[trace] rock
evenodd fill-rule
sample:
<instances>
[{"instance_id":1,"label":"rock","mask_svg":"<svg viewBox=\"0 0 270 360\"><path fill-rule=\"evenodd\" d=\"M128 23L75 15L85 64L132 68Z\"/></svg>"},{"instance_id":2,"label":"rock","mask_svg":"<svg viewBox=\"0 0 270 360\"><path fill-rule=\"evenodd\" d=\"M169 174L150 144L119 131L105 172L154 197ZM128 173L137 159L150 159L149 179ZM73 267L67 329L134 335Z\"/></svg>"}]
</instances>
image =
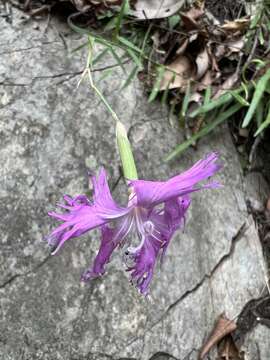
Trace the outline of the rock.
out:
<instances>
[{"instance_id":1,"label":"rock","mask_svg":"<svg viewBox=\"0 0 270 360\"><path fill-rule=\"evenodd\" d=\"M262 212L264 211L266 207L266 203L269 197L270 191L269 186L261 173L253 171L253 172L248 173L245 178L245 185L246 201L253 211Z\"/></svg>"},{"instance_id":2,"label":"rock","mask_svg":"<svg viewBox=\"0 0 270 360\"><path fill-rule=\"evenodd\" d=\"M86 59L85 52L70 53L85 40L53 19L46 30L46 22L39 21L37 28L32 22L22 22L21 15L14 8L12 25L0 18L1 29L0 98L1 174L0 199L1 222L0 289L1 308L0 337L0 360L35 360L176 359L195 359L202 344L211 330L217 316L224 311L231 318L235 318L247 302L259 296L264 285L263 260L259 239L252 220L248 219L239 161L227 128L220 129L200 142L199 151L190 150L173 162L165 164L162 160L175 145L183 140L177 123L170 125L167 109L156 103L149 105L137 81L120 93L120 88L125 76L118 67L113 68L112 75L99 83L99 87L128 129L134 149L140 177L150 179L165 179L185 169L209 151L218 150L224 163L224 170L216 177L225 187L194 194L185 233L176 235L168 251L163 269L157 271L153 281L151 302L141 297L129 283L121 262L121 255L114 257L105 276L84 286L79 282L80 274L92 260L97 249L99 234L95 231L67 243L59 256L51 257L43 239L53 226L46 214L65 193L75 194L88 193L87 167L94 171L103 165L107 169L116 199L125 203L127 190L120 173L113 121L85 80L77 90L77 84ZM96 81L103 68L113 64L113 59L105 58L94 67ZM268 351L262 342L261 353Z\"/></svg>"},{"instance_id":3,"label":"rock","mask_svg":"<svg viewBox=\"0 0 270 360\"><path fill-rule=\"evenodd\" d=\"M269 328L265 326L261 325L257 325L253 331L248 334L245 340L245 344L243 346L243 350L245 354L245 360L256 360L269 359L270 355L270 345Z\"/></svg>"}]
</instances>

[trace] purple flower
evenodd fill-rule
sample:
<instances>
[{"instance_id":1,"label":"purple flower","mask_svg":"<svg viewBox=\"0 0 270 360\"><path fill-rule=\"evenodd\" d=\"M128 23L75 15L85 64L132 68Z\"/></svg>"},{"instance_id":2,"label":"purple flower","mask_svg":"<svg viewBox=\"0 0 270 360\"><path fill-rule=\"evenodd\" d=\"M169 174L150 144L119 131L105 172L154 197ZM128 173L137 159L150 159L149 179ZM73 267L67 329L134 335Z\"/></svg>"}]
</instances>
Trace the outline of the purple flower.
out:
<instances>
[{"instance_id":1,"label":"purple flower","mask_svg":"<svg viewBox=\"0 0 270 360\"><path fill-rule=\"evenodd\" d=\"M48 242L53 248L52 254L56 254L65 242L70 239L81 235L88 231L98 227L101 231L101 241L99 251L91 267L85 271L81 278L83 282L95 278L104 274L106 265L110 260L111 255L116 247L125 247L125 260L132 282L142 294L147 295L157 260L160 256L162 260L169 244L175 232L184 226L186 212L190 204L190 193L207 188L214 188L220 185L216 182L209 182L199 187L198 183L214 175L221 167L217 162L218 157L216 153L211 153L188 170L166 181L155 181L133 180L128 181L130 195L127 207L121 207L112 198L107 181L105 169L101 169L98 177L93 176L92 180L94 191L92 202L84 194L73 198L64 195L65 204L57 204L66 211L62 213L49 212L49 215L63 222L47 238ZM131 241L135 236L137 240L136 246L131 246Z\"/></svg>"}]
</instances>

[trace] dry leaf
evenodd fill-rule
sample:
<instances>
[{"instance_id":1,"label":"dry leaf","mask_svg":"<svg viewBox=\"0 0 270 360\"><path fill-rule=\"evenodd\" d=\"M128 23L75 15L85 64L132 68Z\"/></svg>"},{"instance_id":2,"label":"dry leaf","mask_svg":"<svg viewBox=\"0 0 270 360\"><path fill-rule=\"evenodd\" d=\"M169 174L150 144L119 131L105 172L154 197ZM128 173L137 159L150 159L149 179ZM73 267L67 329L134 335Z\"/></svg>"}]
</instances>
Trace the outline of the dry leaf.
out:
<instances>
[{"instance_id":1,"label":"dry leaf","mask_svg":"<svg viewBox=\"0 0 270 360\"><path fill-rule=\"evenodd\" d=\"M160 1L154 0L138 0L135 4L135 11L132 12L132 16L133 15L138 18L143 19L165 18L170 16L174 14L185 4L185 0L164 0Z\"/></svg>"},{"instance_id":2,"label":"dry leaf","mask_svg":"<svg viewBox=\"0 0 270 360\"><path fill-rule=\"evenodd\" d=\"M199 18L204 14L204 10L203 7L192 7L189 11L185 12L181 12L181 17L184 27L188 30L198 29L198 25L196 21Z\"/></svg>"},{"instance_id":3,"label":"dry leaf","mask_svg":"<svg viewBox=\"0 0 270 360\"><path fill-rule=\"evenodd\" d=\"M218 355L218 360L242 360L242 357L237 347L236 346L234 341L231 335L227 335L222 341L219 346L218 351L219 357Z\"/></svg>"},{"instance_id":4,"label":"dry leaf","mask_svg":"<svg viewBox=\"0 0 270 360\"><path fill-rule=\"evenodd\" d=\"M180 47L177 49L176 54L178 55L182 55L185 51L189 43L189 40L187 39L185 39Z\"/></svg>"},{"instance_id":5,"label":"dry leaf","mask_svg":"<svg viewBox=\"0 0 270 360\"><path fill-rule=\"evenodd\" d=\"M198 80L205 74L209 67L209 56L206 48L201 53L199 53L197 57L195 62L196 62L197 67L196 80Z\"/></svg>"},{"instance_id":6,"label":"dry leaf","mask_svg":"<svg viewBox=\"0 0 270 360\"><path fill-rule=\"evenodd\" d=\"M270 210L270 197L269 197L266 204L266 208L269 212Z\"/></svg>"},{"instance_id":7,"label":"dry leaf","mask_svg":"<svg viewBox=\"0 0 270 360\"><path fill-rule=\"evenodd\" d=\"M204 11L203 6L201 7L192 7L189 11L185 12L185 15L194 20L196 20L202 16L203 14L204 16Z\"/></svg>"},{"instance_id":8,"label":"dry leaf","mask_svg":"<svg viewBox=\"0 0 270 360\"><path fill-rule=\"evenodd\" d=\"M178 88L183 91L186 88L188 80L193 79L194 68L191 62L187 56L183 55L179 55L171 64L167 65L168 70L166 69L160 84L160 90L164 90L168 88L171 89Z\"/></svg>"},{"instance_id":9,"label":"dry leaf","mask_svg":"<svg viewBox=\"0 0 270 360\"><path fill-rule=\"evenodd\" d=\"M200 91L204 90L210 85L213 83L214 79L210 70L208 70L205 74L200 81L200 82L197 83L196 90L200 92Z\"/></svg>"},{"instance_id":10,"label":"dry leaf","mask_svg":"<svg viewBox=\"0 0 270 360\"><path fill-rule=\"evenodd\" d=\"M181 13L181 18L184 28L188 31L199 29L197 28L199 27L196 21L190 17L185 14L187 13Z\"/></svg>"},{"instance_id":11,"label":"dry leaf","mask_svg":"<svg viewBox=\"0 0 270 360\"><path fill-rule=\"evenodd\" d=\"M232 31L232 32L245 30L249 24L250 20L245 18L241 19L237 19L233 21L228 21L223 25L221 27L223 30Z\"/></svg>"},{"instance_id":12,"label":"dry leaf","mask_svg":"<svg viewBox=\"0 0 270 360\"><path fill-rule=\"evenodd\" d=\"M238 73L235 72L224 81L220 86L218 90L214 96L213 99L217 99L218 98L222 95L228 90L232 89L232 88L236 83L237 82L239 77Z\"/></svg>"},{"instance_id":13,"label":"dry leaf","mask_svg":"<svg viewBox=\"0 0 270 360\"><path fill-rule=\"evenodd\" d=\"M212 332L205 344L203 346L200 352L199 357L200 360L204 358L214 345L215 345L222 339L227 335L233 332L237 327L236 323L234 321L230 320L223 314L221 314L218 319Z\"/></svg>"},{"instance_id":14,"label":"dry leaf","mask_svg":"<svg viewBox=\"0 0 270 360\"><path fill-rule=\"evenodd\" d=\"M122 1L123 0L106 0L106 2L103 0L71 0L71 1L77 9L80 12L84 13L88 11L91 7L91 5L106 5L107 7L111 5L121 5Z\"/></svg>"},{"instance_id":15,"label":"dry leaf","mask_svg":"<svg viewBox=\"0 0 270 360\"><path fill-rule=\"evenodd\" d=\"M235 53L240 52L243 48L245 44L245 42L243 38L240 38L240 39L233 41L228 42L227 46L231 53Z\"/></svg>"}]
</instances>

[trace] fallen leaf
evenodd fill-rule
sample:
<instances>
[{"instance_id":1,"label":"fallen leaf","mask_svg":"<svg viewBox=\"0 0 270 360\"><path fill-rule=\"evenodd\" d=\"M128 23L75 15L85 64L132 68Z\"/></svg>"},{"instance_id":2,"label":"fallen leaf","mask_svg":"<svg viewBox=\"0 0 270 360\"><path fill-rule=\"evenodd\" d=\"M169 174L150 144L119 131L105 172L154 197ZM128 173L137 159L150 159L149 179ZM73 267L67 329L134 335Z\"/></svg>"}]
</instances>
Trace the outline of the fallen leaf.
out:
<instances>
[{"instance_id":1,"label":"fallen leaf","mask_svg":"<svg viewBox=\"0 0 270 360\"><path fill-rule=\"evenodd\" d=\"M242 18L244 19L237 19L233 21L228 21L223 25L221 27L223 30L232 31L232 32L245 30L248 27L250 20L246 18Z\"/></svg>"},{"instance_id":2,"label":"fallen leaf","mask_svg":"<svg viewBox=\"0 0 270 360\"><path fill-rule=\"evenodd\" d=\"M213 330L208 339L201 349L199 356L199 360L203 359L212 348L215 345L222 339L227 335L233 332L237 327L236 323L234 321L230 320L223 314L221 314L218 319L215 325Z\"/></svg>"},{"instance_id":3,"label":"fallen leaf","mask_svg":"<svg viewBox=\"0 0 270 360\"><path fill-rule=\"evenodd\" d=\"M170 16L174 14L185 4L185 0L165 0L161 1L153 0L138 0L135 4L135 11L132 12L132 16L133 15L138 18L143 19L165 18Z\"/></svg>"},{"instance_id":4,"label":"fallen leaf","mask_svg":"<svg viewBox=\"0 0 270 360\"><path fill-rule=\"evenodd\" d=\"M188 80L193 79L194 75L194 68L190 60L187 56L183 55L178 55L176 59L170 64L166 66L167 68L165 71L160 84L160 90L179 88L182 92L186 88Z\"/></svg>"},{"instance_id":5,"label":"fallen leaf","mask_svg":"<svg viewBox=\"0 0 270 360\"><path fill-rule=\"evenodd\" d=\"M235 72L224 81L219 87L219 88L215 94L213 98L213 99L217 99L218 98L222 95L228 90L232 89L232 88L236 83L238 80L239 76L237 72Z\"/></svg>"},{"instance_id":6,"label":"fallen leaf","mask_svg":"<svg viewBox=\"0 0 270 360\"><path fill-rule=\"evenodd\" d=\"M195 6L186 12L182 12L180 13L183 24L186 30L193 30L198 28L199 26L199 25L196 20L203 16L204 14L204 4L201 5L203 6L197 7L199 6L195 7Z\"/></svg>"},{"instance_id":7,"label":"fallen leaf","mask_svg":"<svg viewBox=\"0 0 270 360\"><path fill-rule=\"evenodd\" d=\"M270 210L270 196L267 201L266 208L269 212Z\"/></svg>"},{"instance_id":8,"label":"fallen leaf","mask_svg":"<svg viewBox=\"0 0 270 360\"><path fill-rule=\"evenodd\" d=\"M240 353L231 335L226 335L218 347L218 355L219 355L217 360L243 360L243 358Z\"/></svg>"},{"instance_id":9,"label":"fallen leaf","mask_svg":"<svg viewBox=\"0 0 270 360\"><path fill-rule=\"evenodd\" d=\"M120 6L122 2L122 0L106 0L106 2L102 0L71 0L71 1L78 11L84 13L88 11L91 7L91 5L97 5L95 6L102 5L108 7L111 5L118 5Z\"/></svg>"},{"instance_id":10,"label":"fallen leaf","mask_svg":"<svg viewBox=\"0 0 270 360\"><path fill-rule=\"evenodd\" d=\"M209 56L206 48L200 53L199 53L195 61L197 66L196 79L197 80L198 80L205 74L209 67Z\"/></svg>"},{"instance_id":11,"label":"fallen leaf","mask_svg":"<svg viewBox=\"0 0 270 360\"><path fill-rule=\"evenodd\" d=\"M197 28L199 27L196 21L192 18L186 15L186 13L181 13L181 18L184 28L188 31L199 29Z\"/></svg>"},{"instance_id":12,"label":"fallen leaf","mask_svg":"<svg viewBox=\"0 0 270 360\"><path fill-rule=\"evenodd\" d=\"M185 15L194 20L196 20L202 16L203 14L204 16L204 5L200 6L202 7L192 7L189 11L185 12Z\"/></svg>"},{"instance_id":13,"label":"fallen leaf","mask_svg":"<svg viewBox=\"0 0 270 360\"><path fill-rule=\"evenodd\" d=\"M176 54L181 55L184 53L189 43L189 40L187 39L186 38L178 49L177 48Z\"/></svg>"},{"instance_id":14,"label":"fallen leaf","mask_svg":"<svg viewBox=\"0 0 270 360\"><path fill-rule=\"evenodd\" d=\"M207 87L213 83L214 79L210 70L208 70L204 75L201 80L197 84L196 90L199 91L205 90Z\"/></svg>"},{"instance_id":15,"label":"fallen leaf","mask_svg":"<svg viewBox=\"0 0 270 360\"><path fill-rule=\"evenodd\" d=\"M233 41L231 41L227 43L228 49L229 49L231 53L236 53L240 52L243 48L245 44L245 42L243 38L240 38L240 39Z\"/></svg>"}]
</instances>

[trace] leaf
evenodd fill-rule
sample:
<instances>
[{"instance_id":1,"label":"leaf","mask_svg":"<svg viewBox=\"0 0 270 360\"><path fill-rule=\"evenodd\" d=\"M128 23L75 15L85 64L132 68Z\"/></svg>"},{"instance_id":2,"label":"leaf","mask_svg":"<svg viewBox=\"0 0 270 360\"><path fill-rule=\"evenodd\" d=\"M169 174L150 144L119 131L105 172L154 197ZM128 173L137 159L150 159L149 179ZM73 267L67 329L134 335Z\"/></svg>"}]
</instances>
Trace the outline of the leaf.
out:
<instances>
[{"instance_id":1,"label":"leaf","mask_svg":"<svg viewBox=\"0 0 270 360\"><path fill-rule=\"evenodd\" d=\"M211 94L211 87L212 86L208 85L205 91L204 101L204 105L206 105L210 102Z\"/></svg>"},{"instance_id":2,"label":"leaf","mask_svg":"<svg viewBox=\"0 0 270 360\"><path fill-rule=\"evenodd\" d=\"M165 71L164 66L159 66L157 70L157 75L156 80L153 87L149 97L148 102L152 102L156 97L158 93L160 90L160 85Z\"/></svg>"},{"instance_id":3,"label":"leaf","mask_svg":"<svg viewBox=\"0 0 270 360\"><path fill-rule=\"evenodd\" d=\"M128 14L130 10L129 4L129 0L123 0L123 2L119 13L116 19L115 29L114 36L116 39L119 34L122 21L124 17L124 16Z\"/></svg>"},{"instance_id":4,"label":"leaf","mask_svg":"<svg viewBox=\"0 0 270 360\"><path fill-rule=\"evenodd\" d=\"M190 61L189 58L184 55L179 55L171 64L167 65L160 86L160 90L164 90L167 88L171 89L176 88L178 88L182 90L186 88L188 81L192 79L193 77L194 70Z\"/></svg>"},{"instance_id":5,"label":"leaf","mask_svg":"<svg viewBox=\"0 0 270 360\"><path fill-rule=\"evenodd\" d=\"M128 77L124 83L121 87L121 90L125 88L130 85L130 84L132 81L137 75L139 70L136 64L131 71Z\"/></svg>"},{"instance_id":6,"label":"leaf","mask_svg":"<svg viewBox=\"0 0 270 360\"><path fill-rule=\"evenodd\" d=\"M243 123L242 127L244 127L248 126L252 118L257 106L259 102L262 97L268 82L270 79L270 69L268 69L266 73L260 78L255 88L254 94L249 108L243 121Z\"/></svg>"},{"instance_id":7,"label":"leaf","mask_svg":"<svg viewBox=\"0 0 270 360\"><path fill-rule=\"evenodd\" d=\"M184 118L186 114L188 107L188 106L190 99L190 89L191 91L190 81L189 81L187 86L184 98L182 104L181 113L181 117L183 117Z\"/></svg>"},{"instance_id":8,"label":"leaf","mask_svg":"<svg viewBox=\"0 0 270 360\"><path fill-rule=\"evenodd\" d=\"M177 24L179 24L180 20L180 16L178 15L174 15L168 18L168 22L170 30L174 29Z\"/></svg>"},{"instance_id":9,"label":"leaf","mask_svg":"<svg viewBox=\"0 0 270 360\"><path fill-rule=\"evenodd\" d=\"M250 22L250 20L246 18L241 18L243 19L237 19L233 21L228 21L223 25L220 27L224 30L231 31L233 32L245 30L248 26Z\"/></svg>"},{"instance_id":10,"label":"leaf","mask_svg":"<svg viewBox=\"0 0 270 360\"><path fill-rule=\"evenodd\" d=\"M204 127L198 132L195 134L189 139L183 143L177 146L165 159L166 162L171 160L176 156L183 152L185 150L196 141L199 139L203 137L212 131L219 125L226 120L235 113L242 107L242 105L237 103L224 112L220 112L222 113L217 117L217 119L213 121L209 124Z\"/></svg>"},{"instance_id":11,"label":"leaf","mask_svg":"<svg viewBox=\"0 0 270 360\"><path fill-rule=\"evenodd\" d=\"M244 360L239 351L231 335L226 335L219 345L218 348L218 355L219 355L217 360Z\"/></svg>"},{"instance_id":12,"label":"leaf","mask_svg":"<svg viewBox=\"0 0 270 360\"><path fill-rule=\"evenodd\" d=\"M209 112L210 111L225 104L229 102L233 99L233 97L230 93L226 93L219 98L211 101L199 108L193 111L189 116L193 118L194 117L200 114Z\"/></svg>"},{"instance_id":13,"label":"leaf","mask_svg":"<svg viewBox=\"0 0 270 360\"><path fill-rule=\"evenodd\" d=\"M206 48L201 52L199 53L195 61L197 66L196 76L196 80L197 80L201 79L208 69L209 65L209 56Z\"/></svg>"},{"instance_id":14,"label":"leaf","mask_svg":"<svg viewBox=\"0 0 270 360\"><path fill-rule=\"evenodd\" d=\"M266 119L259 127L254 135L255 137L261 133L264 129L270 125L270 104L268 108L268 112L266 118Z\"/></svg>"},{"instance_id":15,"label":"leaf","mask_svg":"<svg viewBox=\"0 0 270 360\"><path fill-rule=\"evenodd\" d=\"M120 36L119 37L118 35L117 40L128 48L132 50L141 54L142 52L143 51L131 42L125 38Z\"/></svg>"},{"instance_id":16,"label":"leaf","mask_svg":"<svg viewBox=\"0 0 270 360\"><path fill-rule=\"evenodd\" d=\"M142 19L146 19L165 18L170 16L176 13L185 4L185 0L164 0L160 1L154 0L138 0L135 4L135 11L131 12L131 14L138 18Z\"/></svg>"},{"instance_id":17,"label":"leaf","mask_svg":"<svg viewBox=\"0 0 270 360\"><path fill-rule=\"evenodd\" d=\"M237 327L236 323L234 321L230 320L223 314L221 314L218 319L213 329L213 330L205 344L203 346L200 352L199 356L199 360L203 359L208 353L212 348L215 345L222 339L227 335L233 332Z\"/></svg>"},{"instance_id":18,"label":"leaf","mask_svg":"<svg viewBox=\"0 0 270 360\"><path fill-rule=\"evenodd\" d=\"M244 106L248 106L250 105L248 101L246 100L240 95L236 92L234 91L230 91L230 92L237 101Z\"/></svg>"},{"instance_id":19,"label":"leaf","mask_svg":"<svg viewBox=\"0 0 270 360\"><path fill-rule=\"evenodd\" d=\"M238 72L236 71L224 81L221 85L219 89L214 96L214 99L216 99L218 98L229 90L235 85L238 80Z\"/></svg>"},{"instance_id":20,"label":"leaf","mask_svg":"<svg viewBox=\"0 0 270 360\"><path fill-rule=\"evenodd\" d=\"M126 75L126 71L125 67L122 62L120 57L119 57L117 53L113 48L114 47L110 47L109 50L119 66L120 66L122 70Z\"/></svg>"},{"instance_id":21,"label":"leaf","mask_svg":"<svg viewBox=\"0 0 270 360\"><path fill-rule=\"evenodd\" d=\"M109 50L109 48L106 48L102 51L93 59L92 64L93 65L99 62L106 54Z\"/></svg>"},{"instance_id":22,"label":"leaf","mask_svg":"<svg viewBox=\"0 0 270 360\"><path fill-rule=\"evenodd\" d=\"M126 51L130 57L139 69L142 69L143 66L142 65L141 60L132 49L128 48L127 47Z\"/></svg>"}]
</instances>

